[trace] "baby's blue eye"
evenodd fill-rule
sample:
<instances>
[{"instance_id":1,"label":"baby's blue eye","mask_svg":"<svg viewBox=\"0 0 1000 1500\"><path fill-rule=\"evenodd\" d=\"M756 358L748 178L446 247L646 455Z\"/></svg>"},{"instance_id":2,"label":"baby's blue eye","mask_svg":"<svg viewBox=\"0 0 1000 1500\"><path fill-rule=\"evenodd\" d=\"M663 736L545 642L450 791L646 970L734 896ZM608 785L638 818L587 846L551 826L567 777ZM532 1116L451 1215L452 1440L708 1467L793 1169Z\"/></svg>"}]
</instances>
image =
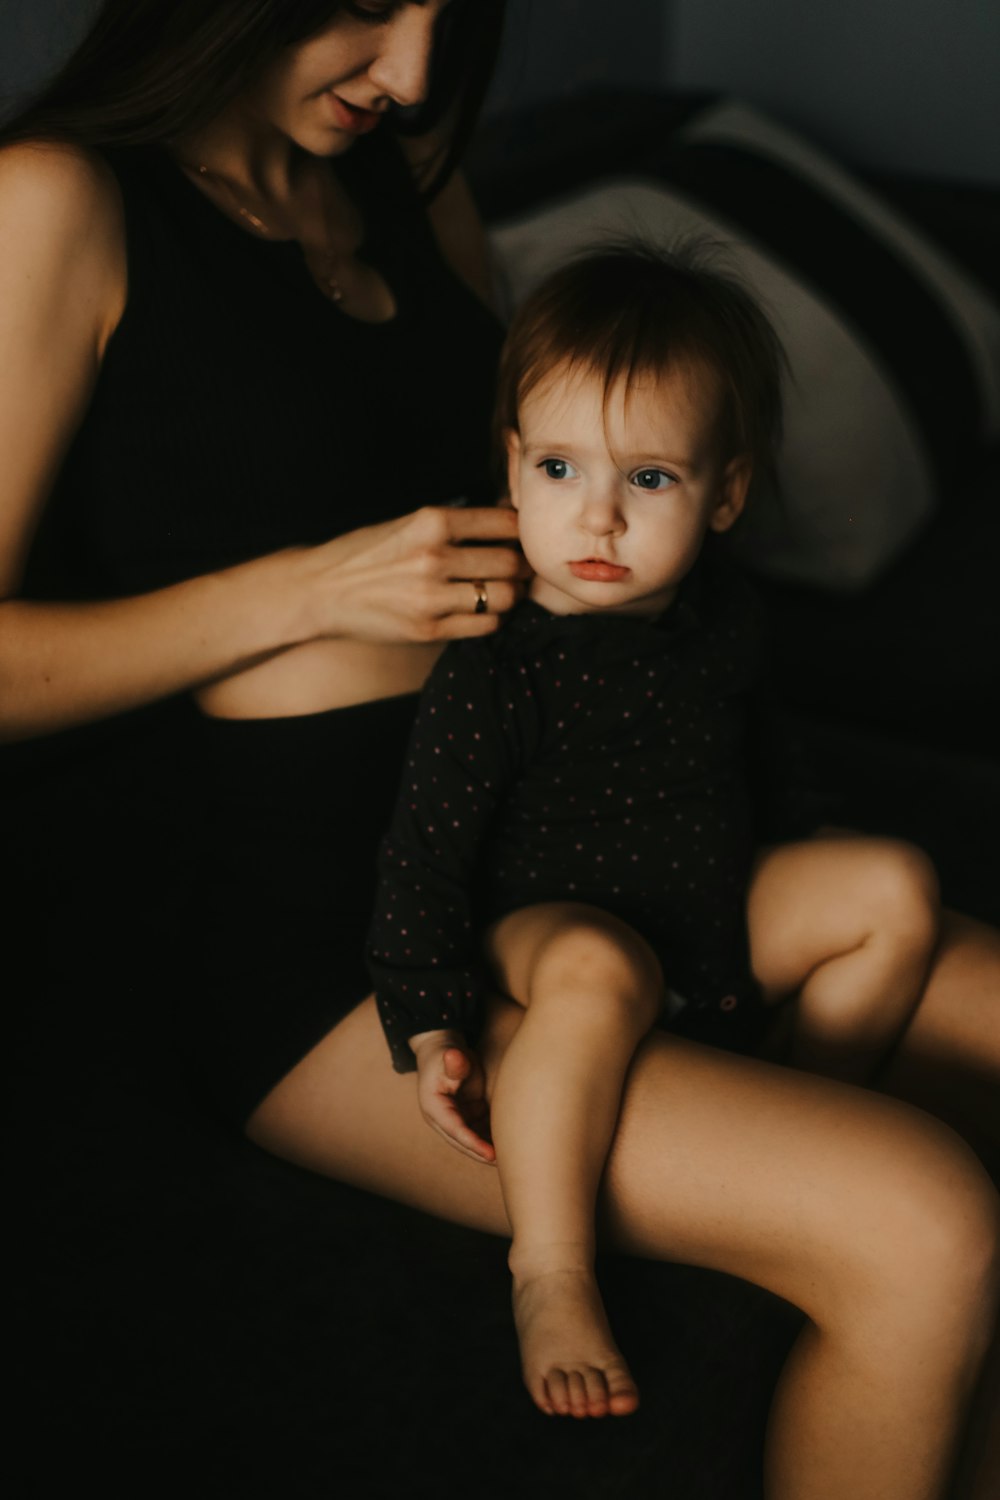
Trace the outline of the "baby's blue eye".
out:
<instances>
[{"instance_id":1,"label":"baby's blue eye","mask_svg":"<svg viewBox=\"0 0 1000 1500\"><path fill-rule=\"evenodd\" d=\"M647 468L635 472L631 477L631 482L641 489L651 492L662 491L676 483L674 477L662 469L654 468Z\"/></svg>"},{"instance_id":2,"label":"baby's blue eye","mask_svg":"<svg viewBox=\"0 0 1000 1500\"><path fill-rule=\"evenodd\" d=\"M576 477L576 471L568 461L556 458L551 458L542 461L539 466L545 473L548 478L555 480L559 480Z\"/></svg>"}]
</instances>

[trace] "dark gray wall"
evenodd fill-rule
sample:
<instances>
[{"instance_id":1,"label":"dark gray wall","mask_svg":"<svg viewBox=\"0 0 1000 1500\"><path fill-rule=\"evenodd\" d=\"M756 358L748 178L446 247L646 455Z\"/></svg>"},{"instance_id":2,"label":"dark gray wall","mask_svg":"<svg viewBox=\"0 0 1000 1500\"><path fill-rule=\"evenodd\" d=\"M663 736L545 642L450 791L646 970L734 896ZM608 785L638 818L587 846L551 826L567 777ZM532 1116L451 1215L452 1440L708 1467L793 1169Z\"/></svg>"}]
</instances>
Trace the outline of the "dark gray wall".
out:
<instances>
[{"instance_id":1,"label":"dark gray wall","mask_svg":"<svg viewBox=\"0 0 1000 1500\"><path fill-rule=\"evenodd\" d=\"M928 177L960 178L1000 184L1000 4L995 0L669 0L669 19L664 78L672 86L722 88L768 109L780 119L804 129L846 157L876 168Z\"/></svg>"},{"instance_id":2,"label":"dark gray wall","mask_svg":"<svg viewBox=\"0 0 1000 1500\"><path fill-rule=\"evenodd\" d=\"M993 0L692 0L510 0L511 25L489 107L495 110L600 84L726 89L756 103L858 162L886 170L1000 183L1000 4ZM0 95L21 93L55 64L85 26L98 0L0 0Z\"/></svg>"},{"instance_id":3,"label":"dark gray wall","mask_svg":"<svg viewBox=\"0 0 1000 1500\"><path fill-rule=\"evenodd\" d=\"M506 109L518 103L561 96L603 86L654 88L661 84L669 8L668 0L508 0L508 20L505 44L487 109Z\"/></svg>"},{"instance_id":4,"label":"dark gray wall","mask_svg":"<svg viewBox=\"0 0 1000 1500\"><path fill-rule=\"evenodd\" d=\"M84 33L91 18L99 7L99 0L0 0L0 113L6 113L9 106L39 82L56 67Z\"/></svg>"}]
</instances>

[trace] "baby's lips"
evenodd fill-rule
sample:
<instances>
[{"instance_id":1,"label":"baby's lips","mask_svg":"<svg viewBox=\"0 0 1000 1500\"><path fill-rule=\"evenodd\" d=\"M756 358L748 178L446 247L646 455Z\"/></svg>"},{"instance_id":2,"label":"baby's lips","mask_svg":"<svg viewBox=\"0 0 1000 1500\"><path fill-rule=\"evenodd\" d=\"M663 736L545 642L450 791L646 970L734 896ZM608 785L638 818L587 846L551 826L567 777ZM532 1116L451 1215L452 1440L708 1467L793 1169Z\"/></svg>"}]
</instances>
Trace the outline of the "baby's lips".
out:
<instances>
[{"instance_id":1,"label":"baby's lips","mask_svg":"<svg viewBox=\"0 0 1000 1500\"><path fill-rule=\"evenodd\" d=\"M626 567L603 560L590 558L570 562L569 569L574 576L584 581L607 582L620 582L628 576L631 570Z\"/></svg>"}]
</instances>

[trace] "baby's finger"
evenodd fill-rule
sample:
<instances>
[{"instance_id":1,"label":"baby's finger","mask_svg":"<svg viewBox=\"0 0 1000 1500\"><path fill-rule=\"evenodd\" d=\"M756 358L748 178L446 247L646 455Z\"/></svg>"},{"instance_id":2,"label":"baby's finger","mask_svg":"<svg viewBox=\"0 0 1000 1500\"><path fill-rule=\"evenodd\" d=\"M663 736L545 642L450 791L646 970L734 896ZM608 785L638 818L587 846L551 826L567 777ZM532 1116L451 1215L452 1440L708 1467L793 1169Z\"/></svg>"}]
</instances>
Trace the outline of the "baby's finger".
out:
<instances>
[{"instance_id":1,"label":"baby's finger","mask_svg":"<svg viewBox=\"0 0 1000 1500\"><path fill-rule=\"evenodd\" d=\"M483 1145L477 1149L467 1146L445 1131L437 1131L448 1142L450 1146L461 1154L481 1165L495 1165L495 1154L491 1154Z\"/></svg>"},{"instance_id":2,"label":"baby's finger","mask_svg":"<svg viewBox=\"0 0 1000 1500\"><path fill-rule=\"evenodd\" d=\"M446 1080L451 1092L457 1091L469 1076L473 1067L473 1062L470 1056L463 1048L456 1046L451 1046L444 1049L442 1056L442 1063Z\"/></svg>"},{"instance_id":3,"label":"baby's finger","mask_svg":"<svg viewBox=\"0 0 1000 1500\"><path fill-rule=\"evenodd\" d=\"M495 1164L496 1153L492 1145L476 1134L455 1111L443 1122L436 1116L429 1119L432 1127L455 1147L478 1161L490 1164Z\"/></svg>"}]
</instances>

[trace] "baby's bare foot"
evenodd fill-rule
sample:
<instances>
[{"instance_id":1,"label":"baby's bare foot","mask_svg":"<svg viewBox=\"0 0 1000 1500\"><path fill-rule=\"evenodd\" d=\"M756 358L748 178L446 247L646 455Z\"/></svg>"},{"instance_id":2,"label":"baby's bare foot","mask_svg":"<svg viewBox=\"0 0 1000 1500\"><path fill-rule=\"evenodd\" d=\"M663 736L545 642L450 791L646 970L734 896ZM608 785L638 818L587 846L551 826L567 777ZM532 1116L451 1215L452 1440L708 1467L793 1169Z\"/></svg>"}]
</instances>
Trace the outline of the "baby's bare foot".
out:
<instances>
[{"instance_id":1,"label":"baby's bare foot","mask_svg":"<svg viewBox=\"0 0 1000 1500\"><path fill-rule=\"evenodd\" d=\"M571 1415L578 1418L630 1414L640 1404L636 1385L613 1339L593 1273L589 1268L554 1266L514 1277L513 1305L525 1383L537 1406L548 1415Z\"/></svg>"}]
</instances>

